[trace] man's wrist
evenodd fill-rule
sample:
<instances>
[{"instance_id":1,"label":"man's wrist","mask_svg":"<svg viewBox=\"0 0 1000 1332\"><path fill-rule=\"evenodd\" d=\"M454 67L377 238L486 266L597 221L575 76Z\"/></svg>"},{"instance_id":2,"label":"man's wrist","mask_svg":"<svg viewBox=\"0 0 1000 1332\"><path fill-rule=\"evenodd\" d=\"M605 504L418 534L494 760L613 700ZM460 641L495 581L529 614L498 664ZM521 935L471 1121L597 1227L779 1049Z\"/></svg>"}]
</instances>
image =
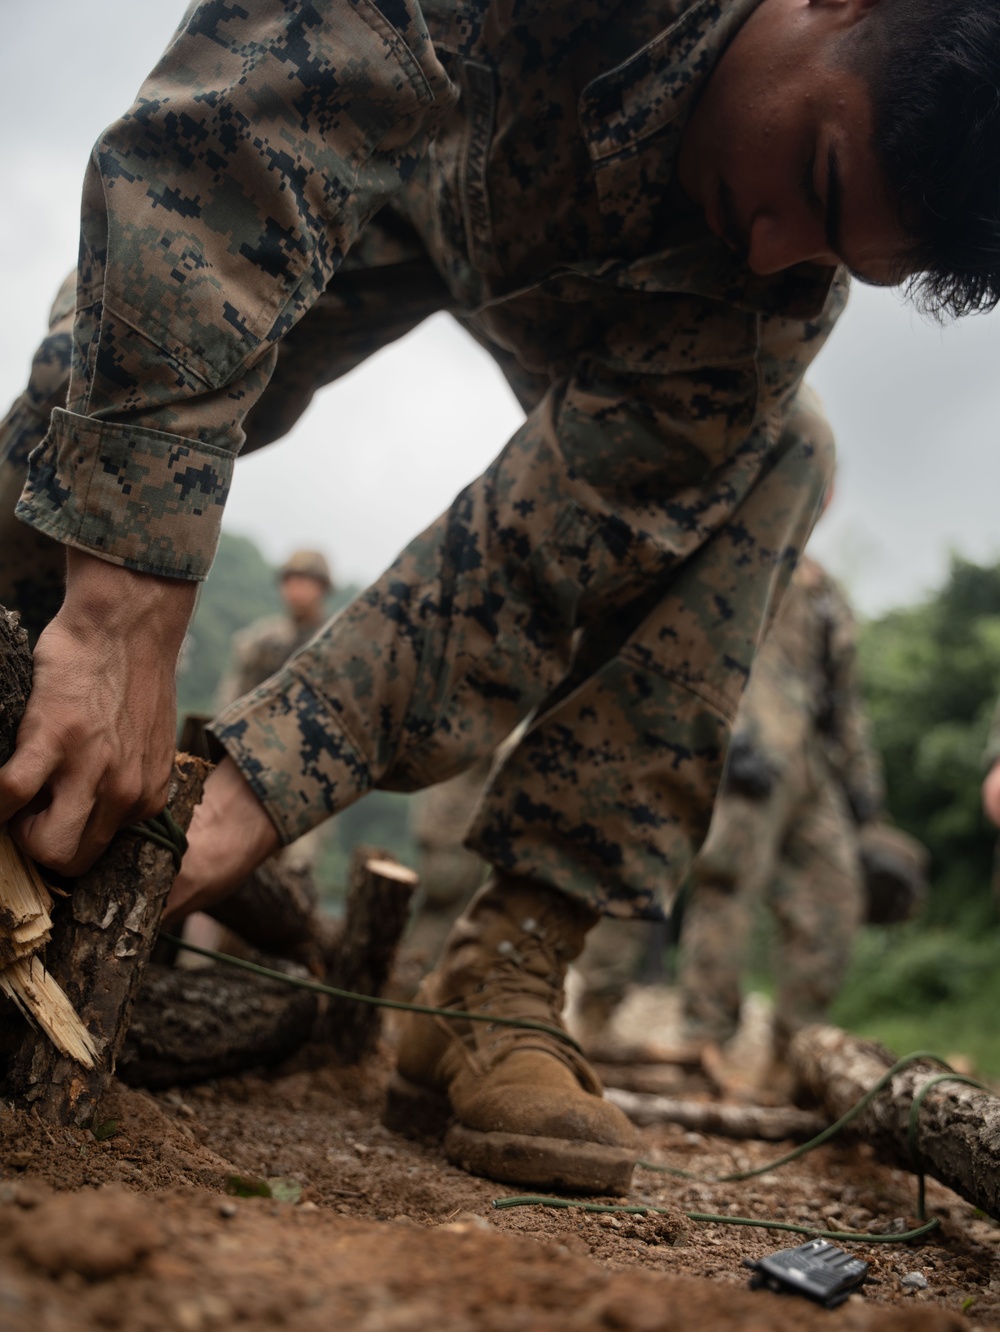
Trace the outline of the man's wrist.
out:
<instances>
[{"instance_id":1,"label":"man's wrist","mask_svg":"<svg viewBox=\"0 0 1000 1332\"><path fill-rule=\"evenodd\" d=\"M67 550L67 590L62 615L73 627L86 631L92 630L111 637L125 637L133 633L155 631L161 651L180 648L195 602L198 585L189 581L136 572L74 548Z\"/></svg>"}]
</instances>

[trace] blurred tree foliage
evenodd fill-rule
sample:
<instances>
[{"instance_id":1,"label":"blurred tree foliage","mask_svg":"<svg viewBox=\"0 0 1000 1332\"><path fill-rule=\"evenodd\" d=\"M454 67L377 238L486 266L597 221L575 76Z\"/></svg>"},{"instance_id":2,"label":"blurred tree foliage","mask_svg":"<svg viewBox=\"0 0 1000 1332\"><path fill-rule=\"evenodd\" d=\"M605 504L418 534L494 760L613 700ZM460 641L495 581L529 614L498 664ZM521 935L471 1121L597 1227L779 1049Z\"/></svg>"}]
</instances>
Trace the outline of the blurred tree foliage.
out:
<instances>
[{"instance_id":1,"label":"blurred tree foliage","mask_svg":"<svg viewBox=\"0 0 1000 1332\"><path fill-rule=\"evenodd\" d=\"M932 893L927 910L928 922L975 925L996 918L989 889L995 832L981 813L982 754L993 707L1000 689L1000 565L986 568L954 557L946 584L921 605L892 611L865 626L860 637L860 671L877 741L885 759L889 808L896 821L927 844L933 856Z\"/></svg>"},{"instance_id":2,"label":"blurred tree foliage","mask_svg":"<svg viewBox=\"0 0 1000 1332\"><path fill-rule=\"evenodd\" d=\"M178 711L180 715L189 712L211 714L216 689L227 667L232 636L236 631L262 616L277 613L281 607L275 571L251 539L223 532L209 579L201 587L196 609L185 644L178 676Z\"/></svg>"}]
</instances>

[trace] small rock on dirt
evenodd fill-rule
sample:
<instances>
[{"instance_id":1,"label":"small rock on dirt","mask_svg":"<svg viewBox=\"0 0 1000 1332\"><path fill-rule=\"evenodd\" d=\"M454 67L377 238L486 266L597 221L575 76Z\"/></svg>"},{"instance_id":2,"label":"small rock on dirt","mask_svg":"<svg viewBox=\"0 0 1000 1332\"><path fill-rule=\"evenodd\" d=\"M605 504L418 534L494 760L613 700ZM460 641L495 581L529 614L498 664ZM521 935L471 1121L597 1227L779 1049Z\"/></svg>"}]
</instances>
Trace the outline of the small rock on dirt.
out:
<instances>
[{"instance_id":1,"label":"small rock on dirt","mask_svg":"<svg viewBox=\"0 0 1000 1332\"><path fill-rule=\"evenodd\" d=\"M928 1282L925 1276L919 1271L913 1271L904 1275L901 1279L900 1283L903 1288L910 1291L923 1290L928 1287Z\"/></svg>"}]
</instances>

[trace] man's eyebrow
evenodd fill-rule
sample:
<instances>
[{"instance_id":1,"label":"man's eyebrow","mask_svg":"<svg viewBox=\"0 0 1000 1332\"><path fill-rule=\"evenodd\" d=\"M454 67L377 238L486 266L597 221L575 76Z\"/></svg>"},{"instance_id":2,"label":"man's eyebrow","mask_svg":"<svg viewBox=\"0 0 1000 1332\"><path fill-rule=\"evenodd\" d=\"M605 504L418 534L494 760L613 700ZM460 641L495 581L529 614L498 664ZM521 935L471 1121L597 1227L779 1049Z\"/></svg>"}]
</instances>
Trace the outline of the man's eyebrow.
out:
<instances>
[{"instance_id":1,"label":"man's eyebrow","mask_svg":"<svg viewBox=\"0 0 1000 1332\"><path fill-rule=\"evenodd\" d=\"M835 145L831 145L828 150L825 219L825 235L827 247L833 254L841 255L841 243L843 192L837 153Z\"/></svg>"}]
</instances>

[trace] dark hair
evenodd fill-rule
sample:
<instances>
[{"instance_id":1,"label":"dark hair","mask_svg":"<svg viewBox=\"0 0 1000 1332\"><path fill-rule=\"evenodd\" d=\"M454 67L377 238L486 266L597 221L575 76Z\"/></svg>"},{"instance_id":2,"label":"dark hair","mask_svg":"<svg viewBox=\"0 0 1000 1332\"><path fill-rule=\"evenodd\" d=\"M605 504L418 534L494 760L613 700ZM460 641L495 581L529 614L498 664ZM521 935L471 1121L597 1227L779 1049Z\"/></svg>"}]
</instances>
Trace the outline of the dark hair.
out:
<instances>
[{"instance_id":1,"label":"dark hair","mask_svg":"<svg viewBox=\"0 0 1000 1332\"><path fill-rule=\"evenodd\" d=\"M907 289L923 308L941 317L990 311L1000 303L1000 4L995 0L879 0L844 39L845 63L866 81L873 104L873 145L900 222L913 244L908 257L916 271Z\"/></svg>"}]
</instances>

